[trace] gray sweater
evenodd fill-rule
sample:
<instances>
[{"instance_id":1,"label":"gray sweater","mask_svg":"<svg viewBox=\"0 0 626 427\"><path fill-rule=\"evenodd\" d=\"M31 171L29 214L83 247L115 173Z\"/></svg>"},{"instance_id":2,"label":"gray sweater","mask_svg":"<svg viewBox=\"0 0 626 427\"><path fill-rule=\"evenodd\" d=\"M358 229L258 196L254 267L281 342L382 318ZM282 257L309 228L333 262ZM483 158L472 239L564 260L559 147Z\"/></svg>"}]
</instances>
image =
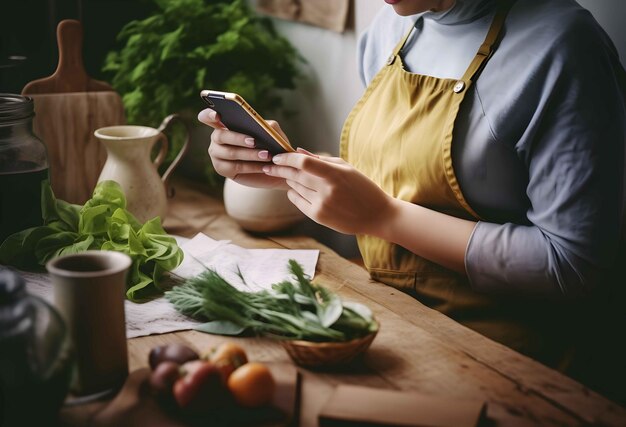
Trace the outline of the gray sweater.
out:
<instances>
[{"instance_id":1,"label":"gray sweater","mask_svg":"<svg viewBox=\"0 0 626 427\"><path fill-rule=\"evenodd\" d=\"M471 285L477 291L487 293L516 293L541 296L580 296L594 287L614 262L618 246L624 200L623 190L624 148L626 137L626 110L617 80L619 61L613 44L591 15L572 0L518 0L509 13L502 42L465 99L456 124L453 145L453 165L466 199L483 219L476 226L466 249L465 264ZM450 11L401 17L388 5L383 8L359 42L359 70L366 85L382 67L394 47L413 24L417 28L402 53L408 71L443 78L461 78L483 40L493 17L493 0L458 0Z\"/></svg>"}]
</instances>

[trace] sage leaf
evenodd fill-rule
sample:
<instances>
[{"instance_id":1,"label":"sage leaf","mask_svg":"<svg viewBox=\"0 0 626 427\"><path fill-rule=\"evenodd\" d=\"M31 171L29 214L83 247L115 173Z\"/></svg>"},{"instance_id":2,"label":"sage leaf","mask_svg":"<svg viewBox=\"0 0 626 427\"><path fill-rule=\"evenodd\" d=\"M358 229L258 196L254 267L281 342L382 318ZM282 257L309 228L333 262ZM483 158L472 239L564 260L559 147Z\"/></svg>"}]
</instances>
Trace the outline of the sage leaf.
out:
<instances>
[{"instance_id":1,"label":"sage leaf","mask_svg":"<svg viewBox=\"0 0 626 427\"><path fill-rule=\"evenodd\" d=\"M373 317L373 314L370 308L362 304L356 302L350 301L346 301L344 304L344 308L348 309L355 313L364 319L370 322Z\"/></svg>"},{"instance_id":2,"label":"sage leaf","mask_svg":"<svg viewBox=\"0 0 626 427\"><path fill-rule=\"evenodd\" d=\"M241 335L245 331L245 327L240 326L233 322L225 320L216 320L214 321L206 322L194 328L194 330L207 333L221 335L234 336Z\"/></svg>"},{"instance_id":3,"label":"sage leaf","mask_svg":"<svg viewBox=\"0 0 626 427\"><path fill-rule=\"evenodd\" d=\"M337 295L328 293L326 295L327 301L319 305L317 313L321 324L325 327L329 327L335 323L339 318L343 311L343 307L342 303L340 299Z\"/></svg>"}]
</instances>

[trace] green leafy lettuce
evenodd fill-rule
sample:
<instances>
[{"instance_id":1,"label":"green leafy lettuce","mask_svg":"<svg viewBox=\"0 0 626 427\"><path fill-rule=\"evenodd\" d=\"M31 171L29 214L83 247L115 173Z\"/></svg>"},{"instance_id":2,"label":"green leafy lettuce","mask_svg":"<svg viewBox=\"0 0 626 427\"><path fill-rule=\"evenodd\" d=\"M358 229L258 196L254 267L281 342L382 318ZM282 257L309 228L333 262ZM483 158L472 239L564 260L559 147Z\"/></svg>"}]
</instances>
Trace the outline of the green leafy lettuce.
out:
<instances>
[{"instance_id":1,"label":"green leafy lettuce","mask_svg":"<svg viewBox=\"0 0 626 427\"><path fill-rule=\"evenodd\" d=\"M127 280L127 299L138 300L163 292L162 276L164 272L174 269L182 262L183 252L178 246L175 239L167 234L162 227L160 217L155 217L142 225L126 208L126 200L120 185L113 181L105 181L98 184L94 190L92 198L81 207L55 198L48 181L43 181L42 186L42 215L44 225L23 230L8 237L0 246L0 263L27 270L40 268L53 258L58 256L72 254L90 250L111 250L125 253L131 257L132 263Z\"/></svg>"}]
</instances>

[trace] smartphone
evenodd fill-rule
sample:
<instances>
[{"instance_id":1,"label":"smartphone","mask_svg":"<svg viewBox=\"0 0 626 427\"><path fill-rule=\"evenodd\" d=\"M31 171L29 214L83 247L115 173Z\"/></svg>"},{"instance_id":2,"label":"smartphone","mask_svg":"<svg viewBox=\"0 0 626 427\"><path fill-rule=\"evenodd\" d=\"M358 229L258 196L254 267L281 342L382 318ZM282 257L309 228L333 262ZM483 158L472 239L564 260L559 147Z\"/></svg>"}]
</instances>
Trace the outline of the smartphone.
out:
<instances>
[{"instance_id":1,"label":"smartphone","mask_svg":"<svg viewBox=\"0 0 626 427\"><path fill-rule=\"evenodd\" d=\"M248 135L254 138L256 143L255 148L267 149L273 155L285 152L291 152L295 151L291 146L277 131L267 124L263 118L238 94L208 90L201 91L201 97L211 109L215 110L220 116L222 122L229 130Z\"/></svg>"}]
</instances>

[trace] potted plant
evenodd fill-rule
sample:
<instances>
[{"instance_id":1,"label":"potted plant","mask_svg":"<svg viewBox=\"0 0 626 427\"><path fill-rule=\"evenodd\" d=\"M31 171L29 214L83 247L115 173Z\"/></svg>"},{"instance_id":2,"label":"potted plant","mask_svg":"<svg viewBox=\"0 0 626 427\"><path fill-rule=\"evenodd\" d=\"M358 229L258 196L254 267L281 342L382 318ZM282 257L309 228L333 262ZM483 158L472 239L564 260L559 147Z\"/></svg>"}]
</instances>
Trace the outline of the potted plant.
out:
<instances>
[{"instance_id":1,"label":"potted plant","mask_svg":"<svg viewBox=\"0 0 626 427\"><path fill-rule=\"evenodd\" d=\"M195 125L197 112L204 107L199 96L201 89L213 89L239 93L263 115L281 108L281 99L275 89L292 89L299 74L297 65L301 58L292 45L275 31L270 19L256 15L245 0L154 0L157 10L146 19L129 22L120 32L117 39L124 44L119 50L110 52L106 58L103 71L111 76L112 85L122 96L129 123L156 126L166 115L177 112ZM200 134L201 143L192 143L192 152L186 157L191 161L200 160L202 167L208 169L208 176L216 179L205 150L210 138L196 127L191 136ZM174 156L178 150L170 150ZM199 164L190 167L197 169Z\"/></svg>"}]
</instances>

